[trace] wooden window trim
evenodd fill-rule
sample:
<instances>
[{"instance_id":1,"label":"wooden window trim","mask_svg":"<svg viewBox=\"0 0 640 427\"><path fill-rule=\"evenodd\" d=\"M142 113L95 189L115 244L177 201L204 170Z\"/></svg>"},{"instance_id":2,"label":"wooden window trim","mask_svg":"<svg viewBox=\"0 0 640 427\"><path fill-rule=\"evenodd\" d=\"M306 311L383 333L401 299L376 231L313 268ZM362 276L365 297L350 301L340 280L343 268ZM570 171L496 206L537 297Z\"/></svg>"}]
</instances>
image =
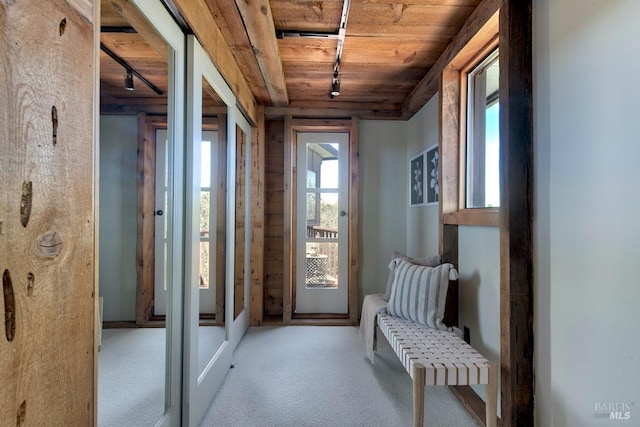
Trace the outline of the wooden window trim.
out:
<instances>
[{"instance_id":1,"label":"wooden window trim","mask_svg":"<svg viewBox=\"0 0 640 427\"><path fill-rule=\"evenodd\" d=\"M466 170L467 76L481 60L498 47L499 43L499 9L488 20L453 59L442 74L440 83L441 127L440 131L441 141L439 153L443 166L439 172L442 191L441 218L443 224L458 225L500 226L500 208L466 208ZM447 174L442 173L446 168Z\"/></svg>"},{"instance_id":2,"label":"wooden window trim","mask_svg":"<svg viewBox=\"0 0 640 427\"><path fill-rule=\"evenodd\" d=\"M500 351L501 377L501 426L534 425L534 370L533 301L534 297L533 258L533 190L534 186L532 72L532 0L483 0L477 8L485 13L476 15L487 16L489 11L498 10L460 52L475 44L477 50L484 48L477 38L491 21L499 21L500 75L500 208L489 212L484 209L465 210L460 207L460 137L464 134L460 107L461 71L473 56L470 52L458 54L453 61L443 68L439 82L440 112L441 199L440 204L440 250L444 260L458 265L458 225L498 225L500 230ZM473 408L484 407L484 403L469 387L454 393L482 422L484 416ZM459 59L467 54L467 60ZM466 34L457 38L467 38Z\"/></svg>"},{"instance_id":3,"label":"wooden window trim","mask_svg":"<svg viewBox=\"0 0 640 427\"><path fill-rule=\"evenodd\" d=\"M501 223L501 216L500 209L494 208L485 208L481 209L461 209L454 212L447 213L442 215L442 220L444 224L455 225L490 226L498 227Z\"/></svg>"}]
</instances>

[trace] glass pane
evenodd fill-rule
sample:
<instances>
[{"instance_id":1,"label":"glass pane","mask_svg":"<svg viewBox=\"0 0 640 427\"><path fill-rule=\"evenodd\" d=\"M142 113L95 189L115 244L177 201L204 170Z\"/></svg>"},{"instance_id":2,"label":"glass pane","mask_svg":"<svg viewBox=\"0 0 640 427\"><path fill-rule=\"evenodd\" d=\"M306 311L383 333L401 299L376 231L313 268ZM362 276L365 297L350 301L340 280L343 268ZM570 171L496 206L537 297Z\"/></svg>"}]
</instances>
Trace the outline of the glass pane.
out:
<instances>
[{"instance_id":1,"label":"glass pane","mask_svg":"<svg viewBox=\"0 0 640 427\"><path fill-rule=\"evenodd\" d=\"M327 288L338 288L338 242L315 242L306 244L306 278L305 282L307 288L316 288L320 287Z\"/></svg>"},{"instance_id":2,"label":"glass pane","mask_svg":"<svg viewBox=\"0 0 640 427\"><path fill-rule=\"evenodd\" d=\"M499 77L499 57L497 50L492 53L468 74L468 95L469 102L467 108L466 203L467 208L499 207Z\"/></svg>"},{"instance_id":3,"label":"glass pane","mask_svg":"<svg viewBox=\"0 0 640 427\"><path fill-rule=\"evenodd\" d=\"M201 151L200 155L201 165L201 187L205 188L209 188L211 185L211 141L203 140L201 143Z\"/></svg>"},{"instance_id":4,"label":"glass pane","mask_svg":"<svg viewBox=\"0 0 640 427\"><path fill-rule=\"evenodd\" d=\"M172 298L175 287L171 276L174 253L173 218L174 176L172 171L176 120L181 120L173 110L182 110L184 105L175 102L175 52L164 40L164 30L158 32L153 22L161 15L139 2L145 11L141 12L134 3L127 4L126 15L111 2L101 2L101 21L117 20L119 26L145 28L144 34L135 32L117 33L105 31L100 34L100 41L104 51L109 50L114 55L100 54L100 97L104 115L100 116L100 159L100 215L100 269L101 321L127 323L130 327L111 329L107 323L101 333L98 353L97 426L111 426L131 424L154 426L171 404L179 404L170 372L176 372L177 363L166 350L172 338L180 337L181 321L171 316L171 309L181 302ZM137 132L132 133L126 130L137 129L136 118L122 115L110 116L109 112L123 110L138 113L153 112L166 117L162 125L148 116L142 127L145 136L138 141ZM121 58L133 68L139 70L154 89L134 75L133 86L126 89L123 84L124 69L115 57ZM155 196L136 199L136 191ZM153 321L158 327L135 327ZM144 250L136 254L136 240ZM136 282L143 286L136 298ZM124 395L133 404L122 404ZM139 163L136 168L136 149Z\"/></svg>"},{"instance_id":5,"label":"glass pane","mask_svg":"<svg viewBox=\"0 0 640 427\"><path fill-rule=\"evenodd\" d=\"M485 201L486 207L500 207L499 166L499 149L500 145L499 136L499 103L497 102L492 105L487 107L486 114L486 145L485 160L486 164L485 185Z\"/></svg>"},{"instance_id":6,"label":"glass pane","mask_svg":"<svg viewBox=\"0 0 640 427\"><path fill-rule=\"evenodd\" d=\"M200 289L208 289L210 282L209 267L210 263L209 242L204 241L200 243L200 250L199 279L199 285Z\"/></svg>"},{"instance_id":7,"label":"glass pane","mask_svg":"<svg viewBox=\"0 0 640 427\"><path fill-rule=\"evenodd\" d=\"M320 209L319 224L311 227L315 233L312 237L319 238L338 238L338 220L339 216L338 201L338 193L320 193Z\"/></svg>"},{"instance_id":8,"label":"glass pane","mask_svg":"<svg viewBox=\"0 0 640 427\"><path fill-rule=\"evenodd\" d=\"M319 207L317 194L313 193L308 193L307 196L306 210L307 210L306 218L309 225L313 225L318 222L319 214Z\"/></svg>"},{"instance_id":9,"label":"glass pane","mask_svg":"<svg viewBox=\"0 0 640 427\"><path fill-rule=\"evenodd\" d=\"M339 172L338 174L339 167L339 163L337 159L326 159L322 161L321 170L321 174L320 187L324 189L339 189ZM336 149L337 151L337 144Z\"/></svg>"},{"instance_id":10,"label":"glass pane","mask_svg":"<svg viewBox=\"0 0 640 427\"><path fill-rule=\"evenodd\" d=\"M202 78L202 131L200 161L200 179L201 191L200 195L199 246L200 253L198 294L199 300L199 322L197 344L198 352L198 369L200 374L219 349L225 339L224 316L224 288L226 235L224 226L226 219L226 135L227 107L217 94L206 78Z\"/></svg>"},{"instance_id":11,"label":"glass pane","mask_svg":"<svg viewBox=\"0 0 640 427\"><path fill-rule=\"evenodd\" d=\"M317 186L317 172L312 170L307 170L307 188L316 188Z\"/></svg>"},{"instance_id":12,"label":"glass pane","mask_svg":"<svg viewBox=\"0 0 640 427\"><path fill-rule=\"evenodd\" d=\"M309 209L309 198L317 199L318 195L320 198L320 203L315 211L317 216L313 221L308 221L307 226L307 238L330 239L338 239L338 214L339 216L337 197L337 193L323 193L321 194L307 194L308 198L308 207ZM307 215L311 215L308 209Z\"/></svg>"},{"instance_id":13,"label":"glass pane","mask_svg":"<svg viewBox=\"0 0 640 427\"><path fill-rule=\"evenodd\" d=\"M316 144L318 143L307 143L307 188L316 188L319 183L321 189L338 189L338 152L339 148L338 144L326 143Z\"/></svg>"},{"instance_id":14,"label":"glass pane","mask_svg":"<svg viewBox=\"0 0 640 427\"><path fill-rule=\"evenodd\" d=\"M211 191L201 191L200 204L200 239L209 238L210 234L211 201L210 203Z\"/></svg>"}]
</instances>

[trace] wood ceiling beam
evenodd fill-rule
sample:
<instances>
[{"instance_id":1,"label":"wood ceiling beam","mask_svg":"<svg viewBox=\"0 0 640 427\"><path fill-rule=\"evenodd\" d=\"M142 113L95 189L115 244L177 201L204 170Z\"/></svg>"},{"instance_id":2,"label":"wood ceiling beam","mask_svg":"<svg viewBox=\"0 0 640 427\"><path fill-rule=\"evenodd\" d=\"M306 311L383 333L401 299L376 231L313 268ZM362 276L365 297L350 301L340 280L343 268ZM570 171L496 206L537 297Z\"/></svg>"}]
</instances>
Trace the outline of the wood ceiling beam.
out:
<instances>
[{"instance_id":1,"label":"wood ceiling beam","mask_svg":"<svg viewBox=\"0 0 640 427\"><path fill-rule=\"evenodd\" d=\"M235 2L242 18L251 44L265 83L268 92L274 106L288 106L288 97L284 74L275 32L275 27L269 0L260 0L254 1L236 0Z\"/></svg>"},{"instance_id":2,"label":"wood ceiling beam","mask_svg":"<svg viewBox=\"0 0 640 427\"><path fill-rule=\"evenodd\" d=\"M139 11L135 5L128 0L109 0L109 3L113 9L121 15L138 33L160 56L164 61L168 63L168 47L166 42L149 22Z\"/></svg>"},{"instance_id":3,"label":"wood ceiling beam","mask_svg":"<svg viewBox=\"0 0 640 427\"><path fill-rule=\"evenodd\" d=\"M345 108L330 108L321 105L317 107L302 107L298 108L292 107L265 107L265 116L267 120L281 119L288 116L303 118L343 118L358 117L362 119L377 120L400 120L400 116L397 110L390 110L362 109L362 104L355 105L345 103Z\"/></svg>"},{"instance_id":4,"label":"wood ceiling beam","mask_svg":"<svg viewBox=\"0 0 640 427\"><path fill-rule=\"evenodd\" d=\"M208 7L204 0L174 0L174 2L189 25L208 54L236 96L241 107L251 122L257 123L256 101L248 84L218 26L210 12Z\"/></svg>"},{"instance_id":5,"label":"wood ceiling beam","mask_svg":"<svg viewBox=\"0 0 640 427\"><path fill-rule=\"evenodd\" d=\"M418 111L437 93L441 74L455 57L484 25L493 17L503 4L505 0L483 0L468 18L461 29L413 91L409 94L403 103L402 108L402 117L408 120Z\"/></svg>"}]
</instances>

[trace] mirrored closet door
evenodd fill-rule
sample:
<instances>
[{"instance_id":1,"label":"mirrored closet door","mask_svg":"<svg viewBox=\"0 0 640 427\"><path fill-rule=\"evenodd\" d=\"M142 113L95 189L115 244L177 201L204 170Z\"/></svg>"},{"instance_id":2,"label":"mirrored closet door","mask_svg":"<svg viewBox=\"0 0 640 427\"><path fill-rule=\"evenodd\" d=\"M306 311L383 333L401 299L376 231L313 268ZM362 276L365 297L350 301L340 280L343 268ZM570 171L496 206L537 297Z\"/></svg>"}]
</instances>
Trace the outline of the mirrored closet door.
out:
<instances>
[{"instance_id":1,"label":"mirrored closet door","mask_svg":"<svg viewBox=\"0 0 640 427\"><path fill-rule=\"evenodd\" d=\"M130 425L180 426L182 401L182 327L183 271L184 139L185 36L159 1L131 0L103 0L101 4L100 101L100 229L99 233L101 318L103 328L99 334L100 350L98 356L98 427Z\"/></svg>"},{"instance_id":2,"label":"mirrored closet door","mask_svg":"<svg viewBox=\"0 0 640 427\"><path fill-rule=\"evenodd\" d=\"M238 216L243 221L249 216L245 212L247 192L244 186L238 190L239 170L244 174L248 173L239 161L236 153L249 142L250 128L244 119L238 116L235 97L194 36L187 36L187 93L190 100L187 105L186 212L185 261L185 337L184 384L185 396L182 425L197 425L210 404L230 367L234 349L248 326L248 316L246 306L248 299L248 281L243 273L247 264L244 223L238 224Z\"/></svg>"}]
</instances>

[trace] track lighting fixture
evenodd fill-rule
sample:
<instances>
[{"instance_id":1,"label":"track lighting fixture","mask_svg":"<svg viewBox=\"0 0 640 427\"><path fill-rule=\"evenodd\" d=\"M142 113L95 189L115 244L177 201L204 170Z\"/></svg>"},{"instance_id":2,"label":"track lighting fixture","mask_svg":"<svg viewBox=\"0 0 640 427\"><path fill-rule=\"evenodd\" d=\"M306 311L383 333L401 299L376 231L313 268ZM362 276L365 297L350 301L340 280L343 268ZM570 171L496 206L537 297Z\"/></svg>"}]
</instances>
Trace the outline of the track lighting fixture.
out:
<instances>
[{"instance_id":1,"label":"track lighting fixture","mask_svg":"<svg viewBox=\"0 0 640 427\"><path fill-rule=\"evenodd\" d=\"M134 89L133 75L131 71L132 70L127 70L127 71L124 78L125 85L125 89L129 91L133 91Z\"/></svg>"},{"instance_id":2,"label":"track lighting fixture","mask_svg":"<svg viewBox=\"0 0 640 427\"><path fill-rule=\"evenodd\" d=\"M125 89L130 91L134 90L133 76L135 75L138 79L152 90L159 95L164 95L163 91L148 80L138 72L129 64L124 60L117 55L106 46L102 42L100 45L101 50L105 52L106 54L123 67L125 68L126 72L124 77Z\"/></svg>"},{"instance_id":3,"label":"track lighting fixture","mask_svg":"<svg viewBox=\"0 0 640 427\"><path fill-rule=\"evenodd\" d=\"M332 83L330 95L332 98L336 97L340 95L340 80L338 79L337 72L334 76Z\"/></svg>"},{"instance_id":4,"label":"track lighting fixture","mask_svg":"<svg viewBox=\"0 0 640 427\"><path fill-rule=\"evenodd\" d=\"M351 0L343 0L343 8L338 32L336 53L332 83L329 97L332 99L340 95L340 81L338 75L341 63L342 53L346 32L346 26L350 8Z\"/></svg>"}]
</instances>

